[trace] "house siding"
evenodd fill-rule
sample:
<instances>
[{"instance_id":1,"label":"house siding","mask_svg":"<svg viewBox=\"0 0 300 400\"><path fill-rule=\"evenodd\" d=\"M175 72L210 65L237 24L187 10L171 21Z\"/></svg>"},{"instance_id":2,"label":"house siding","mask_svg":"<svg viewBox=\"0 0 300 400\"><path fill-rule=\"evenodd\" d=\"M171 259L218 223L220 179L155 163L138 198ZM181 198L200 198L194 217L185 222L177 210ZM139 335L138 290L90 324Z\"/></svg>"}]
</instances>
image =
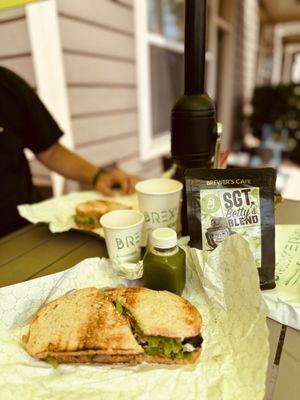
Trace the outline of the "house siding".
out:
<instances>
[{"instance_id":1,"label":"house siding","mask_svg":"<svg viewBox=\"0 0 300 400\"><path fill-rule=\"evenodd\" d=\"M137 99L137 93L133 4L132 0L123 1L103 0L58 0L57 3L66 77L73 132L76 152L98 165L108 164L117 162L120 167L143 178L149 176L159 176L162 172L160 160L155 159L147 163L141 162L139 158L139 145Z\"/></svg>"}]
</instances>

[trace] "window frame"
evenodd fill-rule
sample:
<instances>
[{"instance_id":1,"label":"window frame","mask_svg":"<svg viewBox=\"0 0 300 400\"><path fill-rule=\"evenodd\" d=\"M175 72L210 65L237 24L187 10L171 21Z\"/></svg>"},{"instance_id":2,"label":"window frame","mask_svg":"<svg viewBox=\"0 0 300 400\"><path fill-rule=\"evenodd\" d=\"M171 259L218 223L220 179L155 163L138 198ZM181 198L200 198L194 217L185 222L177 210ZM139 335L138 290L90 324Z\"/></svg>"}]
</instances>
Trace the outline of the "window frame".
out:
<instances>
[{"instance_id":1,"label":"window frame","mask_svg":"<svg viewBox=\"0 0 300 400\"><path fill-rule=\"evenodd\" d=\"M135 31L136 53L137 86L139 129L139 143L140 157L142 161L147 161L157 157L162 156L170 152L170 131L165 131L154 137L153 132L152 120L151 75L150 70L151 66L150 53L150 46L152 45L164 49L173 51L180 54L184 54L184 42L170 40L159 34L150 32L148 29L147 0L135 0L134 4L135 16Z\"/></svg>"},{"instance_id":2,"label":"window frame","mask_svg":"<svg viewBox=\"0 0 300 400\"><path fill-rule=\"evenodd\" d=\"M157 157L165 155L170 152L170 131L162 132L157 136L153 136L152 117L150 57L150 45L184 54L184 42L170 40L159 34L150 32L148 29L147 0L134 0L136 56L137 89L138 111L139 146L140 158L143 161L147 161ZM228 6L230 7L228 20L222 17L218 14L219 4L219 0L209 0L210 14L210 24L208 34L208 49L206 53L207 70L206 83L207 92L214 101L216 97L217 77L220 72L225 83L223 88L227 94L227 102L224 101L224 95L220 100L220 116L224 127L228 133L224 144L228 145L230 138L232 111L228 112L228 104L232 104L232 77L229 71L233 68L234 38L232 25L234 22L234 11L235 0L228 0ZM226 67L222 71L218 71L217 61L218 49L218 29L228 33L229 38L226 42L227 53Z\"/></svg>"}]
</instances>

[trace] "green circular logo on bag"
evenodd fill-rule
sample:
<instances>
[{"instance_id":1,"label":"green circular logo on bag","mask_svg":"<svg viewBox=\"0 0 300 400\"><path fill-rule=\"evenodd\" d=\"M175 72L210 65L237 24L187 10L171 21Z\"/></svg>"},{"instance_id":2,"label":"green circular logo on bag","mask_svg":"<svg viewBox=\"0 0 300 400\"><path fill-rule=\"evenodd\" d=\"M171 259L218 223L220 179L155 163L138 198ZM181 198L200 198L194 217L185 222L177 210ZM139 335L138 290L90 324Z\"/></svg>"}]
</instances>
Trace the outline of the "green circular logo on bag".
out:
<instances>
[{"instance_id":1,"label":"green circular logo on bag","mask_svg":"<svg viewBox=\"0 0 300 400\"><path fill-rule=\"evenodd\" d=\"M215 213L216 212L220 209L221 205L220 201L218 197L218 196L210 194L211 195L206 195L201 202L201 206L203 211L209 214Z\"/></svg>"}]
</instances>

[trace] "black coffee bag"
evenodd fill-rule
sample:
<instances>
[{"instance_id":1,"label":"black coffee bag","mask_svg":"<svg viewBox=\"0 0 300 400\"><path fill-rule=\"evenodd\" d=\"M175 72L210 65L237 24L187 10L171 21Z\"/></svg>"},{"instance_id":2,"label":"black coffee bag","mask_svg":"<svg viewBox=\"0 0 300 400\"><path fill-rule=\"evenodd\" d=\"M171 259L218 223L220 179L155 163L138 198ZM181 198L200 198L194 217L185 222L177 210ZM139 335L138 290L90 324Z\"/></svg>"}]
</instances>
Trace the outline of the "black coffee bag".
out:
<instances>
[{"instance_id":1,"label":"black coffee bag","mask_svg":"<svg viewBox=\"0 0 300 400\"><path fill-rule=\"evenodd\" d=\"M191 239L190 246L205 250L213 250L227 237L233 234L238 233L248 240L259 273L261 289L270 289L275 287L274 275L275 261L274 195L276 176L275 170L271 168L261 169L188 169L185 174L187 202L188 224L189 235Z\"/></svg>"}]
</instances>

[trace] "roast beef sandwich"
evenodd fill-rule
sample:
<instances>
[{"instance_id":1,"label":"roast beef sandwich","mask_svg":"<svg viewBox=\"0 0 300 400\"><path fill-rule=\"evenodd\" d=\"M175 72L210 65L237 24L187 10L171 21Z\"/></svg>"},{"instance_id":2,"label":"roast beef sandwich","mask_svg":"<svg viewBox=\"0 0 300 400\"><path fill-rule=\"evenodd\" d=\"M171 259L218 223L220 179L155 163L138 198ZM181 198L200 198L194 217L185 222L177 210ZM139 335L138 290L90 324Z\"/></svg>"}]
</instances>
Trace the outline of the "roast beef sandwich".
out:
<instances>
[{"instance_id":1,"label":"roast beef sandwich","mask_svg":"<svg viewBox=\"0 0 300 400\"><path fill-rule=\"evenodd\" d=\"M30 326L28 334L23 337L25 348L32 357L43 360L55 359L59 363L126 363L135 364L145 361L150 363L181 364L194 363L200 354L202 339L200 335L201 323L201 316L193 305L181 297L166 291L155 291L143 288L122 288L100 291L95 288L85 288L59 298L43 306L36 314Z\"/></svg>"}]
</instances>

